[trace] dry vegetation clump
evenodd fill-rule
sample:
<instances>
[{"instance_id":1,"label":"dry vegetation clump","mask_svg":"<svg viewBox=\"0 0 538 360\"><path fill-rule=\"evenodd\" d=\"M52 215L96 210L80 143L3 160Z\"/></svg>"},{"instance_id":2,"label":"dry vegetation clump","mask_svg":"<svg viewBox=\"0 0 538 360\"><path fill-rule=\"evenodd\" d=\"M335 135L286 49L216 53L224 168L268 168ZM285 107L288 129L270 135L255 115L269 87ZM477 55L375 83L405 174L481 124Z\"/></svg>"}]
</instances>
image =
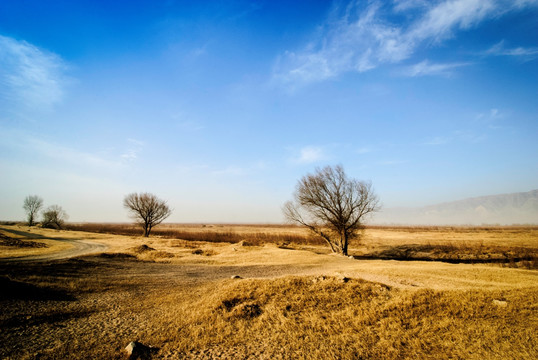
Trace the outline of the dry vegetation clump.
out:
<instances>
[{"instance_id":1,"label":"dry vegetation clump","mask_svg":"<svg viewBox=\"0 0 538 360\"><path fill-rule=\"evenodd\" d=\"M158 260L174 258L176 256L170 252L164 251L159 251L145 244L144 244L131 248L131 251L135 253L139 259L149 261L156 261Z\"/></svg>"},{"instance_id":2,"label":"dry vegetation clump","mask_svg":"<svg viewBox=\"0 0 538 360\"><path fill-rule=\"evenodd\" d=\"M137 254L141 254L150 251L155 251L155 249L145 244L144 244L137 246L133 248L132 247L132 251L136 253Z\"/></svg>"},{"instance_id":3,"label":"dry vegetation clump","mask_svg":"<svg viewBox=\"0 0 538 360\"><path fill-rule=\"evenodd\" d=\"M132 260L136 260L136 256L135 256L131 254L118 252L110 253L105 252L99 254L100 257L108 259L115 259Z\"/></svg>"},{"instance_id":4,"label":"dry vegetation clump","mask_svg":"<svg viewBox=\"0 0 538 360\"><path fill-rule=\"evenodd\" d=\"M538 357L538 288L534 281L535 271L497 268L482 266L440 264L440 277L431 281L445 281L444 290L434 290L420 285L393 287L360 279L351 270L355 267L382 267L384 272L399 273L411 282L422 283L417 276L437 264L423 263L402 272L401 263L392 261L354 261L347 258L307 253L298 258L298 252L252 247L230 250L235 244L218 248L220 257L226 251L237 256L233 262L217 265L191 253L194 249L211 250L214 244L184 250L197 260L178 264L136 260L150 254L158 254L170 240L147 241L141 237L139 243L132 243L122 252L40 263L0 263L0 287L8 290L0 299L0 344L0 359L124 359L123 349L130 342L136 340L159 349L153 359L297 359L414 359L418 358L453 359L530 359ZM299 262L313 258L317 270L315 275L289 276L300 273ZM339 269L347 265L347 278L318 274L328 274L328 261ZM452 287L446 278L460 278L469 283L463 288ZM254 265L240 263L246 255L262 254ZM279 253L285 254L285 263L267 264ZM286 266L289 272L275 275ZM239 273L243 279L229 279Z\"/></svg>"},{"instance_id":5,"label":"dry vegetation clump","mask_svg":"<svg viewBox=\"0 0 538 360\"><path fill-rule=\"evenodd\" d=\"M355 250L353 254L359 258L432 261L440 261L452 263L483 264L497 264L517 268L538 269L538 227L532 226L478 227L386 227L372 226L365 229L362 244L353 244Z\"/></svg>"},{"instance_id":6,"label":"dry vegetation clump","mask_svg":"<svg viewBox=\"0 0 538 360\"><path fill-rule=\"evenodd\" d=\"M505 358L532 358L538 354L534 332L538 331L536 308L537 292L490 293L477 291L438 292L430 290L404 291L391 289L383 285L354 279L344 283L341 279L330 277L321 280L311 277L288 277L274 280L238 280L211 285L211 291L206 287L207 293L198 291L198 298L178 311L185 314L182 323L171 319L170 329L177 328L172 340L156 334L152 341L156 343L170 342L173 346L165 345L161 353L187 358L195 358L205 353L227 358L255 358L396 359L413 359L431 356L438 359L458 358L477 359L496 357ZM497 298L508 305L502 307L495 304Z\"/></svg>"},{"instance_id":7,"label":"dry vegetation clump","mask_svg":"<svg viewBox=\"0 0 538 360\"><path fill-rule=\"evenodd\" d=\"M217 253L213 250L209 249L202 249L199 248L192 250L192 254L197 255L212 256L216 254Z\"/></svg>"},{"instance_id":8,"label":"dry vegetation clump","mask_svg":"<svg viewBox=\"0 0 538 360\"><path fill-rule=\"evenodd\" d=\"M151 252L147 253L144 259L151 260L155 261L163 259L170 259L175 257L175 255L169 252L165 251L153 251L155 252Z\"/></svg>"},{"instance_id":9,"label":"dry vegetation clump","mask_svg":"<svg viewBox=\"0 0 538 360\"><path fill-rule=\"evenodd\" d=\"M48 247L48 245L44 243L30 240L22 240L18 238L13 238L6 235L0 232L0 246L3 246L19 248L44 248Z\"/></svg>"},{"instance_id":10,"label":"dry vegetation clump","mask_svg":"<svg viewBox=\"0 0 538 360\"><path fill-rule=\"evenodd\" d=\"M366 259L379 259L413 261L440 261L452 263L463 263L478 264L482 263L493 264L498 264L515 268L538 269L538 249L531 249L524 247L494 246L485 246L482 241L474 244L470 243L428 244L418 244L400 245L384 248L386 249L371 252L356 257Z\"/></svg>"}]
</instances>

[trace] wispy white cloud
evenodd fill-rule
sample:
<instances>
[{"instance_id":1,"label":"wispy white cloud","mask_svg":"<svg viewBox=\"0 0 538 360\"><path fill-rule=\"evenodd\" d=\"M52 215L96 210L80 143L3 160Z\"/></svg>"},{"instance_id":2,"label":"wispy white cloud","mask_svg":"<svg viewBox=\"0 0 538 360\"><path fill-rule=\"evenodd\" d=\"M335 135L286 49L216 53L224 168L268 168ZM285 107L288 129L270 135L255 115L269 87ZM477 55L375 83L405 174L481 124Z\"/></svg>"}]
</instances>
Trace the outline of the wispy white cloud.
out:
<instances>
[{"instance_id":1,"label":"wispy white cloud","mask_svg":"<svg viewBox=\"0 0 538 360\"><path fill-rule=\"evenodd\" d=\"M22 104L26 107L34 107L40 109L47 109L62 100L68 80L66 76L67 64L58 55L41 49L24 41L18 41L12 38L0 35L0 95L6 103L17 104Z\"/></svg>"},{"instance_id":2,"label":"wispy white cloud","mask_svg":"<svg viewBox=\"0 0 538 360\"><path fill-rule=\"evenodd\" d=\"M432 2L413 0L396 1L391 5L378 1L368 2L366 6L364 1L354 0L345 7L335 8L325 23L321 26L314 39L299 51L288 51L278 58L274 70L273 79L290 87L330 79L347 72L363 72L374 69L384 64L394 64L410 58L421 45L427 46L441 42L455 35L457 31L466 30L477 26L485 20L497 18L511 11L537 5L538 1L480 0L448 0ZM421 73L446 75L447 71L463 64L436 64L420 63L423 69ZM392 24L389 20L391 13L408 15L408 21L402 24Z\"/></svg>"},{"instance_id":3,"label":"wispy white cloud","mask_svg":"<svg viewBox=\"0 0 538 360\"><path fill-rule=\"evenodd\" d=\"M132 161L138 158L138 153L136 150L130 149L120 155L121 158L127 161Z\"/></svg>"},{"instance_id":4,"label":"wispy white cloud","mask_svg":"<svg viewBox=\"0 0 538 360\"><path fill-rule=\"evenodd\" d=\"M97 168L114 168L122 164L120 162L107 159L93 153L81 151L55 143L46 141L33 137L26 137L21 143L28 150L46 158L52 161L59 161L64 164L67 163L77 165L87 166Z\"/></svg>"},{"instance_id":5,"label":"wispy white cloud","mask_svg":"<svg viewBox=\"0 0 538 360\"><path fill-rule=\"evenodd\" d=\"M492 118L496 118L501 116L501 115L498 109L494 108L493 107L490 111L490 117Z\"/></svg>"},{"instance_id":6,"label":"wispy white cloud","mask_svg":"<svg viewBox=\"0 0 538 360\"><path fill-rule=\"evenodd\" d=\"M319 37L306 46L303 50L295 52L289 51L279 58L275 71L275 79L287 83L307 83L324 80L335 77L344 72L354 71L361 72L373 69L381 62L392 62L401 60L407 57L410 51L409 45L398 40L402 37L401 29L389 25L383 22L378 14L380 7L380 3L373 3L362 11L358 2L351 2L343 11L335 10L332 17L321 29Z\"/></svg>"},{"instance_id":7,"label":"wispy white cloud","mask_svg":"<svg viewBox=\"0 0 538 360\"><path fill-rule=\"evenodd\" d=\"M438 76L450 76L453 72L454 69L470 65L470 63L432 63L428 60L424 60L424 61L408 67L404 68L401 72L402 75L412 77L425 76L429 76L433 75Z\"/></svg>"},{"instance_id":8,"label":"wispy white cloud","mask_svg":"<svg viewBox=\"0 0 538 360\"><path fill-rule=\"evenodd\" d=\"M507 56L516 57L525 61L529 61L538 58L538 47L526 47L506 48L504 44L504 40L494 45L483 53L483 55L502 56Z\"/></svg>"},{"instance_id":9,"label":"wispy white cloud","mask_svg":"<svg viewBox=\"0 0 538 360\"><path fill-rule=\"evenodd\" d=\"M505 10L500 8L502 1L486 0L447 0L436 4L429 8L423 16L419 20L412 24L409 30L406 34L407 41L414 43L426 40L440 41L449 37L457 30L468 29L475 26L486 18L499 16L497 15Z\"/></svg>"},{"instance_id":10,"label":"wispy white cloud","mask_svg":"<svg viewBox=\"0 0 538 360\"><path fill-rule=\"evenodd\" d=\"M506 124L503 124L503 119L510 117L511 111L503 109L502 111L497 108L492 108L488 110L490 111L478 113L475 117L475 122L481 126L494 130L504 129L508 128Z\"/></svg>"},{"instance_id":11,"label":"wispy white cloud","mask_svg":"<svg viewBox=\"0 0 538 360\"><path fill-rule=\"evenodd\" d=\"M427 0L394 0L394 11L399 12L404 12L413 9L422 8L427 8L430 2Z\"/></svg>"},{"instance_id":12,"label":"wispy white cloud","mask_svg":"<svg viewBox=\"0 0 538 360\"><path fill-rule=\"evenodd\" d=\"M307 146L300 149L299 155L294 158L294 162L302 164L308 164L318 162L326 159L327 157L324 151L321 147L311 146Z\"/></svg>"},{"instance_id":13,"label":"wispy white cloud","mask_svg":"<svg viewBox=\"0 0 538 360\"><path fill-rule=\"evenodd\" d=\"M127 166L124 160L131 160L130 157L136 158L137 151L128 150L120 154L117 152L110 154L110 152L92 151L82 150L53 141L25 133L24 131L0 127L0 147L5 149L2 151L9 153L13 151L17 152L22 158L30 159L29 161L38 161L43 164L48 164L52 166L58 165L87 170L111 170Z\"/></svg>"},{"instance_id":14,"label":"wispy white cloud","mask_svg":"<svg viewBox=\"0 0 538 360\"><path fill-rule=\"evenodd\" d=\"M139 154L142 150L145 144L143 141L138 140L130 138L126 140L129 144L129 146L120 156L121 159L127 161L133 161L137 159Z\"/></svg>"}]
</instances>

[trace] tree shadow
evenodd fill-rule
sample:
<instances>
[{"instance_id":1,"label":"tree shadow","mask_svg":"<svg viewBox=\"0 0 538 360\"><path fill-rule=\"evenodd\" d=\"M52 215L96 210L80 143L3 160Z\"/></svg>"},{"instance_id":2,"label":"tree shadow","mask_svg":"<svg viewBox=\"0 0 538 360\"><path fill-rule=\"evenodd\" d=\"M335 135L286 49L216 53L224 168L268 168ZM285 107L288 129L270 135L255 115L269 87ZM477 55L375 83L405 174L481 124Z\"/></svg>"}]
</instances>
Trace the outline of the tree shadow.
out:
<instances>
[{"instance_id":1,"label":"tree shadow","mask_svg":"<svg viewBox=\"0 0 538 360\"><path fill-rule=\"evenodd\" d=\"M42 234L33 233L30 231L26 231L11 229L2 228L2 232L3 231L16 235L24 237L27 239L46 239L53 240L66 241L66 239L62 238L52 237L41 235Z\"/></svg>"}]
</instances>

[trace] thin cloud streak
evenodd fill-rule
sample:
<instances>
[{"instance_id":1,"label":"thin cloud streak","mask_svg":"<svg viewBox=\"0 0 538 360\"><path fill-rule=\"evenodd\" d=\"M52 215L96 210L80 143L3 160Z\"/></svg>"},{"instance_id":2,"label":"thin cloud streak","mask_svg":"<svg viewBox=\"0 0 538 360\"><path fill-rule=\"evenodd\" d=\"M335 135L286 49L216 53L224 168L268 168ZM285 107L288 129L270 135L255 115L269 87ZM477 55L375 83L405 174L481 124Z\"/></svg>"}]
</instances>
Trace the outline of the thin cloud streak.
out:
<instances>
[{"instance_id":1,"label":"thin cloud streak","mask_svg":"<svg viewBox=\"0 0 538 360\"><path fill-rule=\"evenodd\" d=\"M0 75L0 96L10 103L22 104L26 107L42 109L48 109L63 99L66 85L68 80L64 73L67 69L67 64L56 54L42 50L31 44L0 35L0 67L2 71Z\"/></svg>"},{"instance_id":2,"label":"thin cloud streak","mask_svg":"<svg viewBox=\"0 0 538 360\"><path fill-rule=\"evenodd\" d=\"M404 68L400 75L411 77L428 76L448 76L452 75L454 69L470 65L472 63L431 63L428 59L421 62L411 66Z\"/></svg>"},{"instance_id":3,"label":"thin cloud streak","mask_svg":"<svg viewBox=\"0 0 538 360\"><path fill-rule=\"evenodd\" d=\"M383 6L381 1L374 2L365 7L363 1L352 1L345 9L335 8L330 17L320 29L318 36L300 51L288 51L278 58L273 75L273 81L292 87L334 78L346 72L365 72L386 64L394 64L410 58L420 46L430 46L451 38L458 31L471 29L487 19L495 19L509 12L537 5L538 1L474 0L448 0L428 5L421 1L399 1L393 6ZM408 25L392 25L386 18L386 14L392 12L408 15L413 19ZM429 66L429 74L446 74L447 68L433 68ZM453 67L462 66L462 64L444 64ZM513 53L525 52L519 49ZM421 14L414 16L420 9Z\"/></svg>"},{"instance_id":4,"label":"thin cloud streak","mask_svg":"<svg viewBox=\"0 0 538 360\"><path fill-rule=\"evenodd\" d=\"M63 164L79 165L88 169L104 169L108 170L117 168L125 165L123 160L128 160L122 155L118 155L111 157L103 157L90 152L77 150L57 143L44 140L34 136L24 134L18 131L0 127L0 137L1 147L5 149L9 152L14 150L29 154L35 159L40 157L43 158L40 162L50 162L54 164Z\"/></svg>"},{"instance_id":5,"label":"thin cloud streak","mask_svg":"<svg viewBox=\"0 0 538 360\"><path fill-rule=\"evenodd\" d=\"M500 42L496 44L489 49L484 52L483 55L490 56L503 56L516 57L524 60L525 61L529 61L538 58L538 47L530 47L524 48L526 47L506 48L504 45L504 41L500 41Z\"/></svg>"}]
</instances>

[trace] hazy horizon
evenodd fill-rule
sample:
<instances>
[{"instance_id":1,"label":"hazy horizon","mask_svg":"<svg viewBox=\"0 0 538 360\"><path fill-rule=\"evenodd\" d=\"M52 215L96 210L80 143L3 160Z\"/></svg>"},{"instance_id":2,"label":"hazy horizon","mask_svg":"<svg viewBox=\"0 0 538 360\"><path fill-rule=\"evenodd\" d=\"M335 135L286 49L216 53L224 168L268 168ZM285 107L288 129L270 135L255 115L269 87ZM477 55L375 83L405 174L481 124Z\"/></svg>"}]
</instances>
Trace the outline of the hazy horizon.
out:
<instances>
[{"instance_id":1,"label":"hazy horizon","mask_svg":"<svg viewBox=\"0 0 538 360\"><path fill-rule=\"evenodd\" d=\"M125 222L130 220L122 204L123 197L130 192L150 192L167 201L173 212L167 223L282 223L281 204L290 199L298 179L320 166L342 164L350 177L371 181L384 207L419 207L475 197L523 192L538 189L538 22L538 1L476 0L431 1L411 0L378 1L208 2L165 1L115 2L94 1L54 2L8 0L0 2L0 220L24 220L23 199L35 193L44 199L45 206L59 204L74 222Z\"/></svg>"}]
</instances>

